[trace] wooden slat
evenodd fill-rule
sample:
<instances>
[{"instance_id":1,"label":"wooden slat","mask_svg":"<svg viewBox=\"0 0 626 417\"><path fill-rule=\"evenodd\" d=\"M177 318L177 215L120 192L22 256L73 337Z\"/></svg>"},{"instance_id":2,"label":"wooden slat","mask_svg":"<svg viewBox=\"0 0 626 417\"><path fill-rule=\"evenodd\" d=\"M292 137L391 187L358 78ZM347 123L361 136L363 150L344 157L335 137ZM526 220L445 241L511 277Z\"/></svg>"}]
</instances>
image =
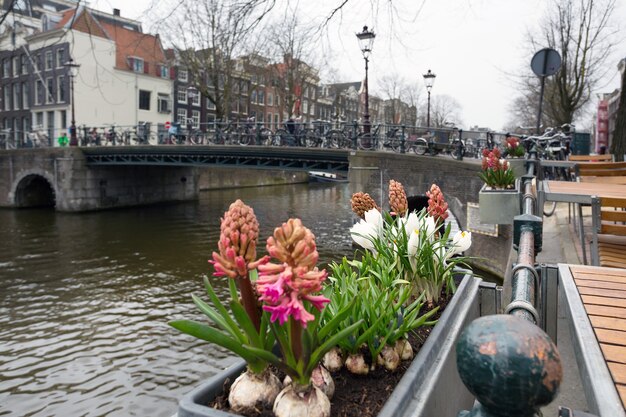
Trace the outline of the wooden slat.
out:
<instances>
[{"instance_id":1,"label":"wooden slat","mask_svg":"<svg viewBox=\"0 0 626 417\"><path fill-rule=\"evenodd\" d=\"M612 362L607 362L608 367L610 371L614 381L617 384L626 384L626 365L624 364Z\"/></svg>"},{"instance_id":2,"label":"wooden slat","mask_svg":"<svg viewBox=\"0 0 626 417\"><path fill-rule=\"evenodd\" d=\"M626 221L626 211L620 210L614 210L615 206L603 206L601 213L601 218L603 221L614 222L622 222Z\"/></svg>"},{"instance_id":3,"label":"wooden slat","mask_svg":"<svg viewBox=\"0 0 626 417\"><path fill-rule=\"evenodd\" d=\"M604 297L621 298L626 298L626 291L617 290L611 289L593 288L585 287L578 287L579 293L582 295L588 295Z\"/></svg>"},{"instance_id":4,"label":"wooden slat","mask_svg":"<svg viewBox=\"0 0 626 417\"><path fill-rule=\"evenodd\" d=\"M600 261L600 265L604 267L613 268L617 268L621 269L626 268L626 265L623 260L616 260L608 258L601 258Z\"/></svg>"},{"instance_id":5,"label":"wooden slat","mask_svg":"<svg viewBox=\"0 0 626 417\"><path fill-rule=\"evenodd\" d=\"M626 319L626 309L622 308L592 305L586 305L585 307L587 314L592 315L612 317L622 318Z\"/></svg>"},{"instance_id":6,"label":"wooden slat","mask_svg":"<svg viewBox=\"0 0 626 417\"><path fill-rule=\"evenodd\" d=\"M608 177L613 176L622 176L626 175L626 170L617 168L613 169L600 169L584 168L580 168L579 171L579 175L584 176L593 176L597 177L608 176Z\"/></svg>"},{"instance_id":7,"label":"wooden slat","mask_svg":"<svg viewBox=\"0 0 626 417\"><path fill-rule=\"evenodd\" d=\"M626 347L608 344L600 343L601 350L606 361L609 361L621 363L626 363Z\"/></svg>"},{"instance_id":8,"label":"wooden slat","mask_svg":"<svg viewBox=\"0 0 626 417\"><path fill-rule=\"evenodd\" d=\"M586 168L595 169L606 169L611 170L618 169L622 169L626 168L626 162L613 162L591 163L581 163L577 164L580 169L588 169Z\"/></svg>"},{"instance_id":9,"label":"wooden slat","mask_svg":"<svg viewBox=\"0 0 626 417\"><path fill-rule=\"evenodd\" d=\"M595 266L575 265L570 265L569 267L572 274L576 274L580 273L585 274L590 274L611 277L610 279L617 278L626 278L626 271L608 269Z\"/></svg>"},{"instance_id":10,"label":"wooden slat","mask_svg":"<svg viewBox=\"0 0 626 417\"><path fill-rule=\"evenodd\" d=\"M600 288L607 289L611 289L622 290L626 291L626 283L619 283L607 281L586 279L575 279L576 286L580 288L581 287Z\"/></svg>"},{"instance_id":11,"label":"wooden slat","mask_svg":"<svg viewBox=\"0 0 626 417\"><path fill-rule=\"evenodd\" d=\"M603 208L608 207L626 208L626 198L622 198L626 196L621 196L623 197L602 197L601 200L601 204Z\"/></svg>"},{"instance_id":12,"label":"wooden slat","mask_svg":"<svg viewBox=\"0 0 626 417\"><path fill-rule=\"evenodd\" d=\"M596 328L598 329L594 328L597 338L600 343L615 344L613 345L626 346L626 332L622 331Z\"/></svg>"},{"instance_id":13,"label":"wooden slat","mask_svg":"<svg viewBox=\"0 0 626 417\"><path fill-rule=\"evenodd\" d=\"M592 273L579 273L573 274L574 277L586 280L593 281L611 282L620 283L626 283L626 277L613 276L609 275L600 275L596 273L590 272Z\"/></svg>"},{"instance_id":14,"label":"wooden slat","mask_svg":"<svg viewBox=\"0 0 626 417\"><path fill-rule=\"evenodd\" d=\"M602 306L610 306L615 307L626 308L626 299L618 299L606 297L590 296L585 295L581 295L582 301L583 299L583 304L590 304Z\"/></svg>"},{"instance_id":15,"label":"wooden slat","mask_svg":"<svg viewBox=\"0 0 626 417\"><path fill-rule=\"evenodd\" d=\"M577 177L580 182L602 183L609 184L626 184L626 176L612 176L608 177L606 176L602 177L590 176L579 176Z\"/></svg>"},{"instance_id":16,"label":"wooden slat","mask_svg":"<svg viewBox=\"0 0 626 417\"><path fill-rule=\"evenodd\" d=\"M615 318L611 317L606 317L596 316L590 315L589 318L594 328L622 331L626 332L626 319ZM626 360L626 356L624 359Z\"/></svg>"},{"instance_id":17,"label":"wooden slat","mask_svg":"<svg viewBox=\"0 0 626 417\"><path fill-rule=\"evenodd\" d=\"M568 160L573 161L587 162L598 161L612 161L613 155L611 154L603 154L599 155L570 155L568 156Z\"/></svg>"}]
</instances>

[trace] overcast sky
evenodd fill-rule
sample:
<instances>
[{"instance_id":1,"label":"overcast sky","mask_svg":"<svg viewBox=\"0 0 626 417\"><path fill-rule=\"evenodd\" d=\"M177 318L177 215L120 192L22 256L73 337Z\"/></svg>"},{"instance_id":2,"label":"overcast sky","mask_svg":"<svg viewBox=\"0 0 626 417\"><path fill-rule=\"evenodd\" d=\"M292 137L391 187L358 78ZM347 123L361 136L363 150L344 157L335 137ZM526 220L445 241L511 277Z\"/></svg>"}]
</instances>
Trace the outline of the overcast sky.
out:
<instances>
[{"instance_id":1,"label":"overcast sky","mask_svg":"<svg viewBox=\"0 0 626 417\"><path fill-rule=\"evenodd\" d=\"M380 77L396 73L408 82L415 83L425 97L422 75L429 69L437 75L431 95L446 94L456 99L461 106L462 125L466 128L477 125L497 130L502 128L508 121L509 102L516 92L510 76L520 72L521 66L529 67L534 51L528 51L524 42L527 33L535 28L544 13L547 0L394 0L393 4L400 13L394 17L390 26L386 0L349 0L340 13L335 16L317 47L326 54L333 55L329 66L338 71L339 81L357 81L364 78L364 64L355 34L366 24L374 29L376 37L370 62L370 91L375 94ZM618 60L626 55L626 1L618 1L613 19L617 45L612 59L608 61L609 71L602 88L593 94L610 92L619 87ZM123 16L145 21L144 29L150 29L150 21L154 15L153 4L164 4L153 0L91 0L90 6L107 12L119 7ZM290 6L297 5L303 18L315 21L327 15L334 5L342 4L340 0L290 0ZM580 126L591 126L590 117L578 122ZM378 11L372 8L372 4L380 4Z\"/></svg>"}]
</instances>

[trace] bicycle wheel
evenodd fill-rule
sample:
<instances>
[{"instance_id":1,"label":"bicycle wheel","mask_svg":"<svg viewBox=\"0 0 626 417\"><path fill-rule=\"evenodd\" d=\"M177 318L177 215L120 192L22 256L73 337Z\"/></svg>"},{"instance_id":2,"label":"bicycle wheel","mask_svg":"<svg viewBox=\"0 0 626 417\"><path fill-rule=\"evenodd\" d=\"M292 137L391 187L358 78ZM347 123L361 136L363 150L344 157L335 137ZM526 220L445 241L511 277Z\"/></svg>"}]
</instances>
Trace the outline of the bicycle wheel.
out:
<instances>
[{"instance_id":1,"label":"bicycle wheel","mask_svg":"<svg viewBox=\"0 0 626 417\"><path fill-rule=\"evenodd\" d=\"M305 129L304 134L304 138L305 146L308 147L319 147L321 143L321 141L316 132L312 129Z\"/></svg>"},{"instance_id":2,"label":"bicycle wheel","mask_svg":"<svg viewBox=\"0 0 626 417\"><path fill-rule=\"evenodd\" d=\"M400 153L402 149L402 138L393 136L390 140L390 146L392 150L396 153ZM405 148L408 142L405 141Z\"/></svg>"},{"instance_id":3,"label":"bicycle wheel","mask_svg":"<svg viewBox=\"0 0 626 417\"><path fill-rule=\"evenodd\" d=\"M549 209L547 210L545 209L545 205L544 203L543 211L543 215L547 217L549 217L553 215L555 211L557 202L551 202L551 205Z\"/></svg>"},{"instance_id":4,"label":"bicycle wheel","mask_svg":"<svg viewBox=\"0 0 626 417\"><path fill-rule=\"evenodd\" d=\"M425 155L428 150L428 142L423 138L417 138L413 146L413 150L415 154L420 155Z\"/></svg>"},{"instance_id":5,"label":"bicycle wheel","mask_svg":"<svg viewBox=\"0 0 626 417\"><path fill-rule=\"evenodd\" d=\"M345 140L345 136L341 131L337 130L332 130L328 132L327 137L327 146L330 148L340 148L343 144Z\"/></svg>"},{"instance_id":6,"label":"bicycle wheel","mask_svg":"<svg viewBox=\"0 0 626 417\"><path fill-rule=\"evenodd\" d=\"M272 141L274 146L287 146L289 143L289 135L287 131L283 129L277 129L273 136L273 141Z\"/></svg>"},{"instance_id":7,"label":"bicycle wheel","mask_svg":"<svg viewBox=\"0 0 626 417\"><path fill-rule=\"evenodd\" d=\"M357 147L362 150L370 150L374 148L374 138L371 133L363 133L357 137Z\"/></svg>"},{"instance_id":8,"label":"bicycle wheel","mask_svg":"<svg viewBox=\"0 0 626 417\"><path fill-rule=\"evenodd\" d=\"M243 146L247 146L254 143L255 138L254 135L244 128L241 128L238 132L238 141L239 145Z\"/></svg>"},{"instance_id":9,"label":"bicycle wheel","mask_svg":"<svg viewBox=\"0 0 626 417\"><path fill-rule=\"evenodd\" d=\"M270 129L266 128L261 128L259 135L260 135L260 145L266 146L270 146L272 143L272 132Z\"/></svg>"}]
</instances>

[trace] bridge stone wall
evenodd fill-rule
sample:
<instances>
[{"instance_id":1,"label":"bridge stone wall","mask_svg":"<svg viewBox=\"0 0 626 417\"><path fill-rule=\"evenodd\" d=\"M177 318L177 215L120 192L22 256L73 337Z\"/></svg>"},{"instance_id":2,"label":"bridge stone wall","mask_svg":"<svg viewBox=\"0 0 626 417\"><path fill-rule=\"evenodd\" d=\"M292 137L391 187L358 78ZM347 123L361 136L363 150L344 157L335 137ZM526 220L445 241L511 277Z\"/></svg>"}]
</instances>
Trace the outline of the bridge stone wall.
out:
<instances>
[{"instance_id":1,"label":"bridge stone wall","mask_svg":"<svg viewBox=\"0 0 626 417\"><path fill-rule=\"evenodd\" d=\"M437 184L442 190L451 210L459 222L462 229L467 230L467 202L478 203L478 195L483 183L478 174L481 169L480 160L467 158L462 161L458 161L442 156L417 156L413 154L403 154L386 153L381 158L380 153L356 152L350 156L350 169L349 176L351 192L368 192L384 209L388 209L388 194L389 180L393 179L402 183L408 195L425 195L433 183ZM512 235L512 227L507 225L499 225L499 237L493 237L472 233L472 246L466 255L479 258L473 264L484 270L504 278L509 269Z\"/></svg>"},{"instance_id":2,"label":"bridge stone wall","mask_svg":"<svg viewBox=\"0 0 626 417\"><path fill-rule=\"evenodd\" d=\"M258 169L217 167L200 168L199 187L200 191L219 189L279 185L299 183L304 183L308 182L308 173L303 171L276 170Z\"/></svg>"},{"instance_id":3,"label":"bridge stone wall","mask_svg":"<svg viewBox=\"0 0 626 417\"><path fill-rule=\"evenodd\" d=\"M28 176L35 175L45 178L50 184L54 192L57 211L85 211L119 207L150 204L168 201L178 201L196 199L198 195L198 169L193 167L122 166L87 166L82 151L74 148L56 148L31 150L0 151L0 207L15 207L18 188L21 181Z\"/></svg>"}]
</instances>

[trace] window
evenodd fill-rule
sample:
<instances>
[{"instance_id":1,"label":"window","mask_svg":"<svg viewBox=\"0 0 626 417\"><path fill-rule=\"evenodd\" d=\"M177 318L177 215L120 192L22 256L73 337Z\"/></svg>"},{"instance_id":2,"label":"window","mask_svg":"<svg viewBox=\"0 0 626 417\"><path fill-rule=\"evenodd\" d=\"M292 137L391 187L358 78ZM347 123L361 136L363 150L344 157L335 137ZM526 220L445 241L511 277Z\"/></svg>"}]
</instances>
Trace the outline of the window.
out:
<instances>
[{"instance_id":1,"label":"window","mask_svg":"<svg viewBox=\"0 0 626 417\"><path fill-rule=\"evenodd\" d=\"M59 76L57 79L57 84L58 102L64 103L66 100L66 93L65 76Z\"/></svg>"},{"instance_id":2,"label":"window","mask_svg":"<svg viewBox=\"0 0 626 417\"><path fill-rule=\"evenodd\" d=\"M142 58L134 57L130 57L129 60L130 65L133 71L139 73L143 73L144 71L144 61Z\"/></svg>"},{"instance_id":3,"label":"window","mask_svg":"<svg viewBox=\"0 0 626 417\"><path fill-rule=\"evenodd\" d=\"M15 110L19 110L20 106L19 105L21 97L21 84L17 83L13 84L13 109Z\"/></svg>"},{"instance_id":4,"label":"window","mask_svg":"<svg viewBox=\"0 0 626 417\"><path fill-rule=\"evenodd\" d=\"M170 96L166 94L159 93L158 95L157 110L158 112L163 113L169 113L170 111Z\"/></svg>"},{"instance_id":5,"label":"window","mask_svg":"<svg viewBox=\"0 0 626 417\"><path fill-rule=\"evenodd\" d=\"M169 78L169 69L167 66L163 65L161 65L160 68L160 77L163 78Z\"/></svg>"},{"instance_id":6,"label":"window","mask_svg":"<svg viewBox=\"0 0 626 417\"><path fill-rule=\"evenodd\" d=\"M187 114L187 110L185 109L178 109L177 112L177 123L181 123L179 124L184 125L186 124Z\"/></svg>"},{"instance_id":7,"label":"window","mask_svg":"<svg viewBox=\"0 0 626 417\"><path fill-rule=\"evenodd\" d=\"M263 91L259 91L258 94L258 104L263 105L265 104L265 92Z\"/></svg>"},{"instance_id":8,"label":"window","mask_svg":"<svg viewBox=\"0 0 626 417\"><path fill-rule=\"evenodd\" d=\"M57 58L57 67L60 68L64 66L65 62L65 51L63 48L59 48L61 49L58 49L56 54Z\"/></svg>"},{"instance_id":9,"label":"window","mask_svg":"<svg viewBox=\"0 0 626 417\"><path fill-rule=\"evenodd\" d=\"M26 82L22 83L22 105L23 109L28 109L29 107L29 91L28 84L29 83Z\"/></svg>"},{"instance_id":10,"label":"window","mask_svg":"<svg viewBox=\"0 0 626 417\"><path fill-rule=\"evenodd\" d=\"M275 128L278 128L279 124L279 114L275 114L274 116L274 120Z\"/></svg>"},{"instance_id":11,"label":"window","mask_svg":"<svg viewBox=\"0 0 626 417\"><path fill-rule=\"evenodd\" d=\"M177 101L180 103L186 103L187 101L187 95L186 88L184 87L178 87L177 92Z\"/></svg>"},{"instance_id":12,"label":"window","mask_svg":"<svg viewBox=\"0 0 626 417\"><path fill-rule=\"evenodd\" d=\"M303 114L307 114L308 112L308 102L307 100L303 100L302 105L302 110Z\"/></svg>"},{"instance_id":13,"label":"window","mask_svg":"<svg viewBox=\"0 0 626 417\"><path fill-rule=\"evenodd\" d=\"M195 90L193 90L189 95L191 99L192 105L199 106L201 105L201 94L199 91Z\"/></svg>"},{"instance_id":14,"label":"window","mask_svg":"<svg viewBox=\"0 0 626 417\"><path fill-rule=\"evenodd\" d=\"M309 90L308 86L307 85L304 89L304 97L308 98Z\"/></svg>"},{"instance_id":15,"label":"window","mask_svg":"<svg viewBox=\"0 0 626 417\"><path fill-rule=\"evenodd\" d=\"M256 104L257 102L257 93L255 89L251 94L250 97L251 97L250 100L251 103Z\"/></svg>"},{"instance_id":16,"label":"window","mask_svg":"<svg viewBox=\"0 0 626 417\"><path fill-rule=\"evenodd\" d=\"M151 91L139 90L139 109L144 110L150 110L150 101Z\"/></svg>"},{"instance_id":17,"label":"window","mask_svg":"<svg viewBox=\"0 0 626 417\"><path fill-rule=\"evenodd\" d=\"M185 69L179 69L178 74L178 80L182 82L187 82L188 80L188 71Z\"/></svg>"},{"instance_id":18,"label":"window","mask_svg":"<svg viewBox=\"0 0 626 417\"><path fill-rule=\"evenodd\" d=\"M62 129L66 129L67 127L67 113L65 110L61 110L60 113L60 128Z\"/></svg>"},{"instance_id":19,"label":"window","mask_svg":"<svg viewBox=\"0 0 626 417\"><path fill-rule=\"evenodd\" d=\"M52 103L53 101L53 93L54 89L53 82L53 78L47 78L46 81L46 89L47 87L46 94L46 98L45 102L48 103Z\"/></svg>"},{"instance_id":20,"label":"window","mask_svg":"<svg viewBox=\"0 0 626 417\"><path fill-rule=\"evenodd\" d=\"M4 77L2 78L8 78L10 75L10 61L8 58L4 58L2 64L3 72L2 76Z\"/></svg>"},{"instance_id":21,"label":"window","mask_svg":"<svg viewBox=\"0 0 626 417\"><path fill-rule=\"evenodd\" d=\"M42 81L38 79L35 84L35 104L39 106L42 102L43 93L44 87Z\"/></svg>"},{"instance_id":22,"label":"window","mask_svg":"<svg viewBox=\"0 0 626 417\"><path fill-rule=\"evenodd\" d=\"M314 99L316 98L316 89L315 87L311 87L311 98Z\"/></svg>"},{"instance_id":23,"label":"window","mask_svg":"<svg viewBox=\"0 0 626 417\"><path fill-rule=\"evenodd\" d=\"M196 110L193 110L192 113L192 124L194 128L198 129L200 126L200 111Z\"/></svg>"},{"instance_id":24,"label":"window","mask_svg":"<svg viewBox=\"0 0 626 417\"><path fill-rule=\"evenodd\" d=\"M45 54L45 70L49 70L52 69L53 65L53 56L52 51L46 51Z\"/></svg>"},{"instance_id":25,"label":"window","mask_svg":"<svg viewBox=\"0 0 626 417\"><path fill-rule=\"evenodd\" d=\"M28 74L28 59L26 55L22 55L21 58L21 72L23 75Z\"/></svg>"},{"instance_id":26,"label":"window","mask_svg":"<svg viewBox=\"0 0 626 417\"><path fill-rule=\"evenodd\" d=\"M211 110L215 110L216 108L215 104L208 98L207 99L207 109Z\"/></svg>"},{"instance_id":27,"label":"window","mask_svg":"<svg viewBox=\"0 0 626 417\"><path fill-rule=\"evenodd\" d=\"M267 98L267 105L269 106L273 106L273 95L272 93L268 93Z\"/></svg>"},{"instance_id":28,"label":"window","mask_svg":"<svg viewBox=\"0 0 626 417\"><path fill-rule=\"evenodd\" d=\"M36 115L36 124L35 128L38 129L42 129L44 124L43 119L43 112L37 112Z\"/></svg>"},{"instance_id":29,"label":"window","mask_svg":"<svg viewBox=\"0 0 626 417\"><path fill-rule=\"evenodd\" d=\"M309 114L311 115L315 115L315 104L313 103L312 102L310 106L310 110Z\"/></svg>"},{"instance_id":30,"label":"window","mask_svg":"<svg viewBox=\"0 0 626 417\"><path fill-rule=\"evenodd\" d=\"M41 70L41 54L37 54L34 58L34 62L35 68L37 71Z\"/></svg>"},{"instance_id":31,"label":"window","mask_svg":"<svg viewBox=\"0 0 626 417\"><path fill-rule=\"evenodd\" d=\"M19 75L20 67L20 63L19 58L21 57L15 56L12 61L12 66L13 76L16 77Z\"/></svg>"},{"instance_id":32,"label":"window","mask_svg":"<svg viewBox=\"0 0 626 417\"><path fill-rule=\"evenodd\" d=\"M9 87L9 85L5 85L4 88L4 110L8 111L10 108L11 91Z\"/></svg>"}]
</instances>

